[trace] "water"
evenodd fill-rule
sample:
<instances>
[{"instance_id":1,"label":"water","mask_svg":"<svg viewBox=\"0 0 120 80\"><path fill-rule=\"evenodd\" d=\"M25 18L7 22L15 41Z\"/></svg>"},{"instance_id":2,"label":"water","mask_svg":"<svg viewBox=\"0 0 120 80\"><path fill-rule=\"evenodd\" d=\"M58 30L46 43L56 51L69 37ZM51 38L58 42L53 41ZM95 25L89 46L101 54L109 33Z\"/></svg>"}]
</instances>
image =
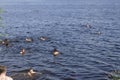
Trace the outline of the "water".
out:
<instances>
[{"instance_id":1,"label":"water","mask_svg":"<svg viewBox=\"0 0 120 80\"><path fill-rule=\"evenodd\" d=\"M0 64L4 65L8 67L8 74L10 75L14 74L13 71L18 71L24 70L31 67L39 72L41 72L44 74L37 80L94 80L108 80L107 75L110 72L114 70L120 70L120 22L119 24L120 18L120 8L119 10L120 5L118 0L112 1L105 0L100 1L96 0L87 2L87 0L80 2L82 3L75 2L71 0L67 3L69 1L61 1L57 0L57 3L53 1L50 4L47 0L40 3L29 3L27 4L23 2L19 3L8 3L1 5L4 12L2 15L4 26L0 31L8 35L4 37L10 39L11 42L9 47L0 46ZM52 51L55 47L62 53L55 58L55 63L52 55ZM22 57L19 52L21 48L26 48L26 55ZM30 43L25 42L25 37L31 37L34 41ZM44 41L40 41L38 38L42 36L48 37L48 40ZM85 25L90 24L92 28L87 28ZM102 34L97 34L99 32Z\"/></svg>"}]
</instances>

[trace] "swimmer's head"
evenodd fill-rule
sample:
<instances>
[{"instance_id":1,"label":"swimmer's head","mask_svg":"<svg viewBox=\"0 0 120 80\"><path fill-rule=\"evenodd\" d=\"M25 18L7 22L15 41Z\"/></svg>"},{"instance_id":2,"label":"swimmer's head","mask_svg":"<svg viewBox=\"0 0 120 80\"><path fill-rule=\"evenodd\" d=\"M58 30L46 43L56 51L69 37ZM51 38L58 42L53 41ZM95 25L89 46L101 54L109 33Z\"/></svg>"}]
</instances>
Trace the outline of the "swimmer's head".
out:
<instances>
[{"instance_id":1,"label":"swimmer's head","mask_svg":"<svg viewBox=\"0 0 120 80\"><path fill-rule=\"evenodd\" d=\"M1 66L0 64L0 76L2 73L6 73L6 67L5 66Z\"/></svg>"}]
</instances>

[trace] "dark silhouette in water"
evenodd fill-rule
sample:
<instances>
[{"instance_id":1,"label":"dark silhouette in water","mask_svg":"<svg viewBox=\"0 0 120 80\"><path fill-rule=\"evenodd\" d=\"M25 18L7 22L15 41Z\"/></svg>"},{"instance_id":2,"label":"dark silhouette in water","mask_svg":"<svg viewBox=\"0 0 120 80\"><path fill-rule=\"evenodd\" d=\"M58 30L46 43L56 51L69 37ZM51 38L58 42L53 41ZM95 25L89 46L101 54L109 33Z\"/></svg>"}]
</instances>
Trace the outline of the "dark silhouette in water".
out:
<instances>
[{"instance_id":1,"label":"dark silhouette in water","mask_svg":"<svg viewBox=\"0 0 120 80\"><path fill-rule=\"evenodd\" d=\"M9 40L8 39L4 39L2 42L2 44L6 46L6 48L9 44Z\"/></svg>"}]
</instances>

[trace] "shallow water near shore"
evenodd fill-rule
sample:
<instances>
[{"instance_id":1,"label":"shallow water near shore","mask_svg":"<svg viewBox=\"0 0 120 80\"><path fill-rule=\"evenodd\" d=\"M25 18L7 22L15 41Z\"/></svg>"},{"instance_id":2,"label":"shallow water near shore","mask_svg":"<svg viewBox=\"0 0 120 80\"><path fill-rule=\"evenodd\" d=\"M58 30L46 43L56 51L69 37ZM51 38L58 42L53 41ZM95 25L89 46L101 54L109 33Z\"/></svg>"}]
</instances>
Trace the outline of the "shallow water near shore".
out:
<instances>
[{"instance_id":1,"label":"shallow water near shore","mask_svg":"<svg viewBox=\"0 0 120 80\"><path fill-rule=\"evenodd\" d=\"M0 45L0 64L7 66L8 70L8 75L13 75L15 71L19 73L22 71L27 69L31 67L38 72L43 73L38 80L94 80L108 80L107 74L114 70L120 70L120 16L120 8L119 10L120 5L116 4L117 0L115 0L116 2L111 2L102 4L97 3L89 4L76 3L78 4L76 5L70 0L69 4L62 5L62 3L58 5L52 4L33 4L35 5L29 4L23 4L19 5L15 4L9 5L1 5L4 12L2 15L3 20L2 20L5 27L1 28L0 31L8 35L4 38L8 38L10 41L10 45L7 47ZM62 53L56 57L54 63L54 58L52 54L52 49L56 48ZM26 52L24 56L19 55L22 48L26 48ZM25 42L25 37L29 37L33 39L33 42ZM44 36L48 38L46 41L39 40L40 36ZM86 27L86 24L90 24L92 27ZM98 34L99 31L102 34Z\"/></svg>"}]
</instances>

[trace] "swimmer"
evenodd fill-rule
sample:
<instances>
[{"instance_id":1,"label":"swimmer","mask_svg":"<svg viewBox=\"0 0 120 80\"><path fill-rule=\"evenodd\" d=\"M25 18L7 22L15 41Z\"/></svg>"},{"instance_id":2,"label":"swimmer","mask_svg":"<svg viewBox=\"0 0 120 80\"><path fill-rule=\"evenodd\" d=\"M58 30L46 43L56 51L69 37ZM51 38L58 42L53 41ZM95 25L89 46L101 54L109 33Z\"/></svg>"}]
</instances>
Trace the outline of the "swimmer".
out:
<instances>
[{"instance_id":1,"label":"swimmer","mask_svg":"<svg viewBox=\"0 0 120 80\"><path fill-rule=\"evenodd\" d=\"M36 71L35 72L33 68L28 68L30 69L23 70L19 72L14 72L14 74L12 76L13 79L16 80L37 80L41 77L42 73Z\"/></svg>"},{"instance_id":2,"label":"swimmer","mask_svg":"<svg viewBox=\"0 0 120 80\"><path fill-rule=\"evenodd\" d=\"M91 28L91 25L87 23L86 26L87 28Z\"/></svg>"},{"instance_id":3,"label":"swimmer","mask_svg":"<svg viewBox=\"0 0 120 80\"><path fill-rule=\"evenodd\" d=\"M23 56L25 53L25 49L22 49L20 52L21 55Z\"/></svg>"},{"instance_id":4,"label":"swimmer","mask_svg":"<svg viewBox=\"0 0 120 80\"><path fill-rule=\"evenodd\" d=\"M41 38L40 36L40 40L44 41L48 39L47 38L42 36Z\"/></svg>"},{"instance_id":5,"label":"swimmer","mask_svg":"<svg viewBox=\"0 0 120 80\"><path fill-rule=\"evenodd\" d=\"M34 41L30 38L26 38L25 41L27 42L31 42Z\"/></svg>"},{"instance_id":6,"label":"swimmer","mask_svg":"<svg viewBox=\"0 0 120 80\"><path fill-rule=\"evenodd\" d=\"M6 67L5 66L1 66L0 64L0 80L14 80L12 78L6 75Z\"/></svg>"},{"instance_id":7,"label":"swimmer","mask_svg":"<svg viewBox=\"0 0 120 80\"><path fill-rule=\"evenodd\" d=\"M32 77L37 73L31 68L28 73L29 76Z\"/></svg>"},{"instance_id":8,"label":"swimmer","mask_svg":"<svg viewBox=\"0 0 120 80\"><path fill-rule=\"evenodd\" d=\"M9 44L9 40L8 39L4 39L2 42L3 45L8 46Z\"/></svg>"},{"instance_id":9,"label":"swimmer","mask_svg":"<svg viewBox=\"0 0 120 80\"><path fill-rule=\"evenodd\" d=\"M53 52L53 56L56 56L60 54L60 52L56 49L54 49Z\"/></svg>"},{"instance_id":10,"label":"swimmer","mask_svg":"<svg viewBox=\"0 0 120 80\"><path fill-rule=\"evenodd\" d=\"M95 33L98 35L103 34L99 31Z\"/></svg>"}]
</instances>

